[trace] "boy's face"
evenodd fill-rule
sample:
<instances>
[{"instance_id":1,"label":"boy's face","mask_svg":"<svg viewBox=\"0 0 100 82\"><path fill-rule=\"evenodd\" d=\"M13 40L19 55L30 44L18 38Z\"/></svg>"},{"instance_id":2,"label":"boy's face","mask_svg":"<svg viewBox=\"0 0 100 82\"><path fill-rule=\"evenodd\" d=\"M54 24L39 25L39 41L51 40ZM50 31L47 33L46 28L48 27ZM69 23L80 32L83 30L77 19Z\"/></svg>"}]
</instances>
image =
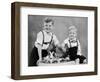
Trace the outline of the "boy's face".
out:
<instances>
[{"instance_id":1,"label":"boy's face","mask_svg":"<svg viewBox=\"0 0 100 82\"><path fill-rule=\"evenodd\" d=\"M53 26L52 22L47 22L49 23L44 22L44 28L46 32L51 32L51 31L53 27Z\"/></svg>"},{"instance_id":2,"label":"boy's face","mask_svg":"<svg viewBox=\"0 0 100 82\"><path fill-rule=\"evenodd\" d=\"M69 38L72 40L76 38L77 34L77 32L73 30L69 31Z\"/></svg>"}]
</instances>

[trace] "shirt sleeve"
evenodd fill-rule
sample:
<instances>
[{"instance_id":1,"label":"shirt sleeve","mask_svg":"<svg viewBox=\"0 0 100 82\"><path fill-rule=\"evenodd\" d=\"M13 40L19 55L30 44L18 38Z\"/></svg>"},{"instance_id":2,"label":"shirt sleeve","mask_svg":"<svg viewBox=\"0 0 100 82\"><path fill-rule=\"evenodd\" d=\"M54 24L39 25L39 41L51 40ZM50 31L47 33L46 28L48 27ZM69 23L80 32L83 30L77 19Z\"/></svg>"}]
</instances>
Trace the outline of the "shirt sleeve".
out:
<instances>
[{"instance_id":1,"label":"shirt sleeve","mask_svg":"<svg viewBox=\"0 0 100 82\"><path fill-rule=\"evenodd\" d=\"M68 47L68 39L69 38L65 39L61 45L62 48L65 53Z\"/></svg>"},{"instance_id":2,"label":"shirt sleeve","mask_svg":"<svg viewBox=\"0 0 100 82\"><path fill-rule=\"evenodd\" d=\"M59 43L59 41L55 35L53 33L53 40L55 45L58 45Z\"/></svg>"},{"instance_id":3,"label":"shirt sleeve","mask_svg":"<svg viewBox=\"0 0 100 82\"><path fill-rule=\"evenodd\" d=\"M61 45L62 48L65 53L68 45L68 39L65 39Z\"/></svg>"},{"instance_id":4,"label":"shirt sleeve","mask_svg":"<svg viewBox=\"0 0 100 82\"><path fill-rule=\"evenodd\" d=\"M38 44L42 45L43 41L43 36L42 32L39 32L37 35L36 41L35 44L37 45Z\"/></svg>"},{"instance_id":5,"label":"shirt sleeve","mask_svg":"<svg viewBox=\"0 0 100 82\"><path fill-rule=\"evenodd\" d=\"M62 44L62 47L65 48L67 44L67 47L69 47L69 40L68 42L69 39L68 38L64 40Z\"/></svg>"},{"instance_id":6,"label":"shirt sleeve","mask_svg":"<svg viewBox=\"0 0 100 82\"><path fill-rule=\"evenodd\" d=\"M78 50L77 54L80 55L82 55L81 50L81 46L79 40L78 41Z\"/></svg>"}]
</instances>

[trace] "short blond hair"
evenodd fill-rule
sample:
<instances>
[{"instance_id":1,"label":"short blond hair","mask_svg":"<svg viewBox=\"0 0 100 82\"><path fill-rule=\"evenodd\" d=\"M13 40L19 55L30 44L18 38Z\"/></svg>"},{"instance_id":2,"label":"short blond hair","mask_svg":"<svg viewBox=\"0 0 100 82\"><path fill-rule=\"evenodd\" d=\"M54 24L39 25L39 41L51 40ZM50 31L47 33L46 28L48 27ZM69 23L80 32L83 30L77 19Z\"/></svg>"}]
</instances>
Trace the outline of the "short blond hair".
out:
<instances>
[{"instance_id":1,"label":"short blond hair","mask_svg":"<svg viewBox=\"0 0 100 82\"><path fill-rule=\"evenodd\" d=\"M73 25L68 28L69 31L73 31L77 32L77 28Z\"/></svg>"},{"instance_id":2,"label":"short blond hair","mask_svg":"<svg viewBox=\"0 0 100 82\"><path fill-rule=\"evenodd\" d=\"M45 24L46 23L52 22L52 25L54 25L54 20L52 18L48 17L47 16L44 20Z\"/></svg>"}]
</instances>

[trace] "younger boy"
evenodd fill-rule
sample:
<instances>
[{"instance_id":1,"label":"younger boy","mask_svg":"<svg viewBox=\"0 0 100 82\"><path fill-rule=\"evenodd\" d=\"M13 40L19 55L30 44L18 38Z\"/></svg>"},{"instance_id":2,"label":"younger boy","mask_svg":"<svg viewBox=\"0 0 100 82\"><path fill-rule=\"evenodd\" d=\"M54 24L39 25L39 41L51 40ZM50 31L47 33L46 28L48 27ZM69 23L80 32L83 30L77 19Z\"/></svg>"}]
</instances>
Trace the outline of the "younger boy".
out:
<instances>
[{"instance_id":1,"label":"younger boy","mask_svg":"<svg viewBox=\"0 0 100 82\"><path fill-rule=\"evenodd\" d=\"M70 26L68 30L69 30L69 35L67 39L66 38L62 44L62 48L64 52L65 52L67 53L63 55L63 57L69 59L71 61L75 61L79 63L84 63L84 61L86 58L82 55L81 50L81 46L79 40L77 38L77 30L75 26Z\"/></svg>"}]
</instances>

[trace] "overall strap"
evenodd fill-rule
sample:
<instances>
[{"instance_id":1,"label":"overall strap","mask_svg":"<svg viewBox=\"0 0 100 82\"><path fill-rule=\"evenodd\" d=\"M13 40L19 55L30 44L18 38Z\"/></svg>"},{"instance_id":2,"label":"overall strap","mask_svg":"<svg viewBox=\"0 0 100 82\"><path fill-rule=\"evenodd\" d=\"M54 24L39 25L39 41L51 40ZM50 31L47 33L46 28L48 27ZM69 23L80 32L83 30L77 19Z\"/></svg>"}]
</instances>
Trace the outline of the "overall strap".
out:
<instances>
[{"instance_id":1,"label":"overall strap","mask_svg":"<svg viewBox=\"0 0 100 82\"><path fill-rule=\"evenodd\" d=\"M78 40L76 40L77 42L77 48L78 46Z\"/></svg>"},{"instance_id":2,"label":"overall strap","mask_svg":"<svg viewBox=\"0 0 100 82\"><path fill-rule=\"evenodd\" d=\"M70 49L71 47L71 43L69 39Z\"/></svg>"},{"instance_id":3,"label":"overall strap","mask_svg":"<svg viewBox=\"0 0 100 82\"><path fill-rule=\"evenodd\" d=\"M45 38L44 33L45 32L41 31L43 36L42 47L45 42L44 40ZM49 46L52 42L53 38L53 34L52 32L51 41L46 43L49 43Z\"/></svg>"},{"instance_id":4,"label":"overall strap","mask_svg":"<svg viewBox=\"0 0 100 82\"><path fill-rule=\"evenodd\" d=\"M44 43L44 33L45 32L41 31L43 36L42 47Z\"/></svg>"}]
</instances>

